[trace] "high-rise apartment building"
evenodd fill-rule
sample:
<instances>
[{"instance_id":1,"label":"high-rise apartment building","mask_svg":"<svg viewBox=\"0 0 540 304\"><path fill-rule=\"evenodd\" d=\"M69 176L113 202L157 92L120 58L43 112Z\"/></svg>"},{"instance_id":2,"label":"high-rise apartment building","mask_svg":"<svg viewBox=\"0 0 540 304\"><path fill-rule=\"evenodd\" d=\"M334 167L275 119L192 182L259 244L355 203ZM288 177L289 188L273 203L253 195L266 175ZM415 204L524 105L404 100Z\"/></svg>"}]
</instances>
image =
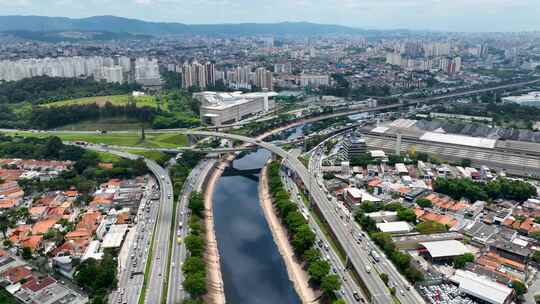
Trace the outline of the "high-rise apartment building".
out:
<instances>
[{"instance_id":1,"label":"high-rise apartment building","mask_svg":"<svg viewBox=\"0 0 540 304\"><path fill-rule=\"evenodd\" d=\"M270 91L273 90L273 79L272 72L268 71L264 67L260 67L256 69L255 74L255 85L262 90L266 90Z\"/></svg>"},{"instance_id":2,"label":"high-rise apartment building","mask_svg":"<svg viewBox=\"0 0 540 304\"><path fill-rule=\"evenodd\" d=\"M186 62L182 67L182 88L189 88L195 86L203 89L211 85L215 84L215 68L214 64L209 62L205 64L201 64L196 61L190 64Z\"/></svg>"},{"instance_id":3,"label":"high-rise apartment building","mask_svg":"<svg viewBox=\"0 0 540 304\"><path fill-rule=\"evenodd\" d=\"M90 57L64 57L35 59L37 58L17 60L16 61L6 60L0 61L0 80L15 81L27 78L41 76L73 78L80 77L93 77L97 80L104 80L108 82L124 82L139 81L145 79L160 80L159 69L157 60L144 58L131 58L123 56L117 57L110 57L92 56Z\"/></svg>"},{"instance_id":4,"label":"high-rise apartment building","mask_svg":"<svg viewBox=\"0 0 540 304\"><path fill-rule=\"evenodd\" d=\"M327 75L313 75L301 74L299 78L299 82L301 87L308 87L317 88L323 86L328 86L329 84L329 76Z\"/></svg>"}]
</instances>

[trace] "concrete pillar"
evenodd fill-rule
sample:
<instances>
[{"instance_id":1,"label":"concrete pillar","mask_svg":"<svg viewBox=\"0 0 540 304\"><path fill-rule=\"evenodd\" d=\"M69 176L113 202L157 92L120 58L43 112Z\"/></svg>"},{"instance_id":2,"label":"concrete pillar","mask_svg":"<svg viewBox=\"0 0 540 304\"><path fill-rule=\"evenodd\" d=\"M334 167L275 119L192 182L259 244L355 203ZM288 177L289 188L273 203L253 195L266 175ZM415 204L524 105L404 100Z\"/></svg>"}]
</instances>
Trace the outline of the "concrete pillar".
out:
<instances>
[{"instance_id":1,"label":"concrete pillar","mask_svg":"<svg viewBox=\"0 0 540 304\"><path fill-rule=\"evenodd\" d=\"M400 155L401 153L401 147L402 135L398 133L396 139L395 153L396 155Z\"/></svg>"}]
</instances>

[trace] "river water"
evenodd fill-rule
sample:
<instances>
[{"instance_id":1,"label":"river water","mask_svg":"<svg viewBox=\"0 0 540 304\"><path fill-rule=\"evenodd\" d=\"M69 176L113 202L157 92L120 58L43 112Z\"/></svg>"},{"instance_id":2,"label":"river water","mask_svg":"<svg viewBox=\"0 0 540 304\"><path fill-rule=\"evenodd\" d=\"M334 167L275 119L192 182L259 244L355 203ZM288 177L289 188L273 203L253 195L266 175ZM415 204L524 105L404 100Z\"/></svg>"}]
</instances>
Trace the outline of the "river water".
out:
<instances>
[{"instance_id":1,"label":"river water","mask_svg":"<svg viewBox=\"0 0 540 304\"><path fill-rule=\"evenodd\" d=\"M224 176L220 178L216 186L213 198L215 228L221 260L221 268L227 303L238 304L275 304L280 303L295 304L301 302L292 284L289 280L286 267L275 243L260 205L258 190L259 174L246 176ZM271 155L267 150L259 150L234 161L234 168L241 170L261 168ZM302 135L302 127L297 127L288 137L292 138Z\"/></svg>"}]
</instances>

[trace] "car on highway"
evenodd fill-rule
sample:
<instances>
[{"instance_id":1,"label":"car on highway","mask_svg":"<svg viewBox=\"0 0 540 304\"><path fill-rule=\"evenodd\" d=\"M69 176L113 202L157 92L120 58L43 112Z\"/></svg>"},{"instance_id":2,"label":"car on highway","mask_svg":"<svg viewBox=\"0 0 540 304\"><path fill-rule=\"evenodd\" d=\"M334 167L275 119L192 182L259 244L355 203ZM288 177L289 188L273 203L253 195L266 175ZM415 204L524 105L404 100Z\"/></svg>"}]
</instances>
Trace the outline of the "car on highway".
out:
<instances>
[{"instance_id":1,"label":"car on highway","mask_svg":"<svg viewBox=\"0 0 540 304\"><path fill-rule=\"evenodd\" d=\"M353 295L354 298L357 302L360 301L361 298L359 294L357 293L359 292L354 292Z\"/></svg>"}]
</instances>

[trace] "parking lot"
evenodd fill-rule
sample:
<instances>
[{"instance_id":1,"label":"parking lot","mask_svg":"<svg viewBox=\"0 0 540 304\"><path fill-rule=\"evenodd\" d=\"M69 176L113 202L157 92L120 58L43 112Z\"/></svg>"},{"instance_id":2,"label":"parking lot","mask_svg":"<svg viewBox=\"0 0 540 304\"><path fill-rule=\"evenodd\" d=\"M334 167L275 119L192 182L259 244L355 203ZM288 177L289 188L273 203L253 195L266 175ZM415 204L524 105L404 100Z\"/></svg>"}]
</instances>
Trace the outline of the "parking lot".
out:
<instances>
[{"instance_id":1,"label":"parking lot","mask_svg":"<svg viewBox=\"0 0 540 304\"><path fill-rule=\"evenodd\" d=\"M475 304L480 302L475 301L463 294L461 294L458 287L454 285L450 284L439 284L441 285L425 286L421 286L418 288L421 294L423 295L427 302L435 304Z\"/></svg>"}]
</instances>

